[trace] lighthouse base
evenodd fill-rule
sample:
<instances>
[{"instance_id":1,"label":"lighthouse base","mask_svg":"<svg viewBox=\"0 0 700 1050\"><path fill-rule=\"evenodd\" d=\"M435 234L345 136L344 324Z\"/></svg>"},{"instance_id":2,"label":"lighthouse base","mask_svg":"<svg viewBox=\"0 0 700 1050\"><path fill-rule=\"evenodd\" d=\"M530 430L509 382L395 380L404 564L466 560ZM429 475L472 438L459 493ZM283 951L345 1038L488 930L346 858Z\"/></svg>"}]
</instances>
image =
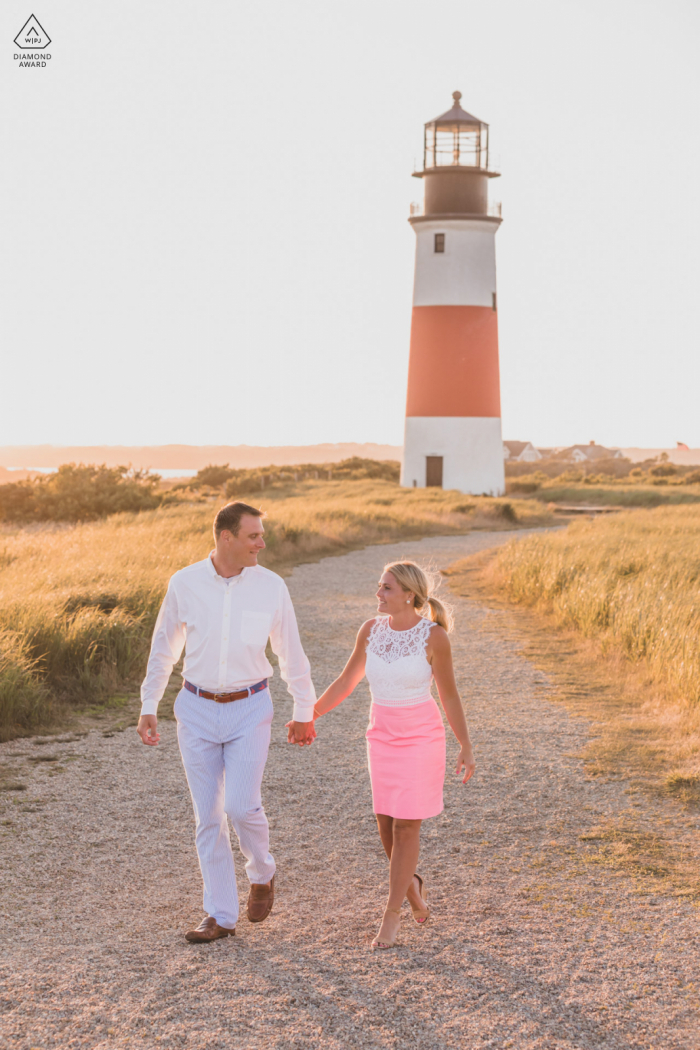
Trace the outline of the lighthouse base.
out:
<instances>
[{"instance_id":1,"label":"lighthouse base","mask_svg":"<svg viewBox=\"0 0 700 1050\"><path fill-rule=\"evenodd\" d=\"M505 493L504 461L500 417L439 417L415 416L406 418L404 450L401 478L401 486L422 488L431 485L441 485L446 489L455 489L468 494L497 496Z\"/></svg>"}]
</instances>

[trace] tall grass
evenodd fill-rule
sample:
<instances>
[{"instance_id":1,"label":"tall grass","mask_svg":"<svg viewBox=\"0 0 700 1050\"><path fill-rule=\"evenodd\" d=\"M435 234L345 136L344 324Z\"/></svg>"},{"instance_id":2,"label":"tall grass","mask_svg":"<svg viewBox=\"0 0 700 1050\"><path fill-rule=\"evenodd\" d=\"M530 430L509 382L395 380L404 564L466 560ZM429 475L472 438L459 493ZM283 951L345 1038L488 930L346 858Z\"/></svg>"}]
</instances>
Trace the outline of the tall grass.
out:
<instances>
[{"instance_id":1,"label":"tall grass","mask_svg":"<svg viewBox=\"0 0 700 1050\"><path fill-rule=\"evenodd\" d=\"M574 628L588 637L599 639L605 649L616 649L632 662L645 665L653 679L667 684L675 697L689 705L700 704L700 506L673 506L644 511L630 511L592 521L572 523L566 531L534 536L500 549L491 565L495 580L512 599L551 612L562 626Z\"/></svg>"},{"instance_id":2,"label":"tall grass","mask_svg":"<svg viewBox=\"0 0 700 1050\"><path fill-rule=\"evenodd\" d=\"M692 483L667 485L664 477L654 481L640 480L631 476L615 480L601 475L576 476L576 472L551 479L540 471L507 479L506 485L507 493L515 496L527 494L541 501L563 503L582 503L596 505L614 505L620 507L651 507L670 505L700 503L700 484ZM679 477L678 482L685 480Z\"/></svg>"},{"instance_id":3,"label":"tall grass","mask_svg":"<svg viewBox=\"0 0 700 1050\"><path fill-rule=\"evenodd\" d=\"M43 721L51 714L51 695L45 684L38 679L36 663L29 654L27 645L20 636L14 635L9 630L1 630L0 635L0 727L5 726L9 731L8 735L12 735L12 727L16 730L30 729Z\"/></svg>"},{"instance_id":4,"label":"tall grass","mask_svg":"<svg viewBox=\"0 0 700 1050\"><path fill-rule=\"evenodd\" d=\"M181 567L206 556L212 546L211 523L222 499L169 505L145 512L117 514L105 520L75 525L35 525L0 533L0 739L47 722L55 699L81 704L113 693L125 683L133 684L143 671L151 630L170 575ZM453 491L402 489L394 482L368 479L360 481L309 481L268 493L250 492L240 497L269 511L265 524L267 548L260 562L275 570L363 545L436 534L463 533L475 527L511 527L520 520L525 525L545 520L542 506L531 502L466 497Z\"/></svg>"},{"instance_id":5,"label":"tall grass","mask_svg":"<svg viewBox=\"0 0 700 1050\"><path fill-rule=\"evenodd\" d=\"M601 483L576 485L578 484L557 485L552 483L541 488L536 494L538 499L562 503L582 503L596 505L612 505L622 507L639 507L650 508L669 505L700 504L700 487L696 486L660 488L649 485L615 486Z\"/></svg>"}]
</instances>

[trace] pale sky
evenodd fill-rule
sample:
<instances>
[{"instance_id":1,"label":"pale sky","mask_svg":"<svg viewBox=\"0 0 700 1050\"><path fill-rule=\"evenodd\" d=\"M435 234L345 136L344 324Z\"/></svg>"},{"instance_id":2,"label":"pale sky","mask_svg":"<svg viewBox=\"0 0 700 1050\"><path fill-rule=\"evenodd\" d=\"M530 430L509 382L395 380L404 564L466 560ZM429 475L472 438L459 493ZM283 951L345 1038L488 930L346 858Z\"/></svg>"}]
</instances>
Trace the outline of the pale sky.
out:
<instances>
[{"instance_id":1,"label":"pale sky","mask_svg":"<svg viewBox=\"0 0 700 1050\"><path fill-rule=\"evenodd\" d=\"M626 446L700 445L700 237L700 118L699 5L693 0L430 0L333 0L254 3L110 0L28 4L5 0L1 11L0 230L2 397L0 444L300 444L333 441L402 442L414 255L408 207L423 191L410 172L420 163L423 124L450 107L452 91L461 89L465 108L490 124L503 178L491 182L492 197L503 202L503 224L496 238L504 437L549 445L592 440ZM46 69L19 68L13 38L33 11L52 40Z\"/></svg>"}]
</instances>

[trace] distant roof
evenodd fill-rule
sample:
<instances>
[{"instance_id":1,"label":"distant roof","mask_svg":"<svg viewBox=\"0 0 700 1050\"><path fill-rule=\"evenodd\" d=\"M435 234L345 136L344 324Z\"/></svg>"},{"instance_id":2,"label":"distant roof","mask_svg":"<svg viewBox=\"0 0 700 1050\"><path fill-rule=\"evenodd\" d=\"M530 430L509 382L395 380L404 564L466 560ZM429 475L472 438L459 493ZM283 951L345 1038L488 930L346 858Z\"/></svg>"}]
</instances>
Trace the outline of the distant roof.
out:
<instances>
[{"instance_id":1,"label":"distant roof","mask_svg":"<svg viewBox=\"0 0 700 1050\"><path fill-rule=\"evenodd\" d=\"M503 441L504 445L508 448L511 454L515 455L519 455L526 447L530 445L530 442L518 441Z\"/></svg>"},{"instance_id":2,"label":"distant roof","mask_svg":"<svg viewBox=\"0 0 700 1050\"><path fill-rule=\"evenodd\" d=\"M461 92L455 91L453 94L454 103L452 108L428 123L461 123L467 125L479 125L483 123L480 119L472 115L463 109L460 104Z\"/></svg>"},{"instance_id":3,"label":"distant roof","mask_svg":"<svg viewBox=\"0 0 700 1050\"><path fill-rule=\"evenodd\" d=\"M562 450L559 454L560 458L565 458L576 450L580 451L590 459L598 459L614 457L616 449L611 449L592 443L586 444L577 444Z\"/></svg>"}]
</instances>

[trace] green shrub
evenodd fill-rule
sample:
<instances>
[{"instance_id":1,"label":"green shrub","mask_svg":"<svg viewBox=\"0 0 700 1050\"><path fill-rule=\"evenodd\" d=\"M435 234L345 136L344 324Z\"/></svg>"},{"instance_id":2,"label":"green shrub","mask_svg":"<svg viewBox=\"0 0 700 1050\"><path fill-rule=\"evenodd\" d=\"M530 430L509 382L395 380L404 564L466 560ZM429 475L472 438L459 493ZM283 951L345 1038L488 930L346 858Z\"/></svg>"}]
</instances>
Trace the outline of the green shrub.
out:
<instances>
[{"instance_id":1,"label":"green shrub","mask_svg":"<svg viewBox=\"0 0 700 1050\"><path fill-rule=\"evenodd\" d=\"M161 497L155 490L161 479L156 475L150 475L143 471L133 471L126 467L109 468L104 466L65 464L60 467L56 473L0 486L0 520L19 522L44 521L92 521L115 513L152 509L159 505Z\"/></svg>"},{"instance_id":2,"label":"green shrub","mask_svg":"<svg viewBox=\"0 0 700 1050\"><path fill-rule=\"evenodd\" d=\"M190 482L190 486L195 488L203 486L207 486L219 488L232 478L236 472L226 464L221 466L209 465L199 470L195 476Z\"/></svg>"},{"instance_id":3,"label":"green shrub","mask_svg":"<svg viewBox=\"0 0 700 1050\"><path fill-rule=\"evenodd\" d=\"M494 519L511 523L518 522L518 517L515 509L511 503L507 501L502 502L494 501L483 507L479 508L480 516L487 519Z\"/></svg>"},{"instance_id":4,"label":"green shrub","mask_svg":"<svg viewBox=\"0 0 700 1050\"><path fill-rule=\"evenodd\" d=\"M288 487L304 480L335 481L384 480L398 483L400 472L400 463L393 461L379 461L357 457L334 463L316 464L302 464L280 468L274 465L268 467L232 470L225 490L226 498L233 499L244 494L259 490L266 490L272 487ZM196 485L196 479L192 479L192 485Z\"/></svg>"},{"instance_id":5,"label":"green shrub","mask_svg":"<svg viewBox=\"0 0 700 1050\"><path fill-rule=\"evenodd\" d=\"M557 478L564 481L581 481L584 474L583 470L575 468L570 462L559 458L557 455L537 461L537 473L545 476L550 479ZM623 458L610 458L594 460L595 470L607 476L608 480L621 479L628 476L632 467L630 460ZM531 473L534 464L528 462L506 461L504 465L506 478L514 478Z\"/></svg>"}]
</instances>

